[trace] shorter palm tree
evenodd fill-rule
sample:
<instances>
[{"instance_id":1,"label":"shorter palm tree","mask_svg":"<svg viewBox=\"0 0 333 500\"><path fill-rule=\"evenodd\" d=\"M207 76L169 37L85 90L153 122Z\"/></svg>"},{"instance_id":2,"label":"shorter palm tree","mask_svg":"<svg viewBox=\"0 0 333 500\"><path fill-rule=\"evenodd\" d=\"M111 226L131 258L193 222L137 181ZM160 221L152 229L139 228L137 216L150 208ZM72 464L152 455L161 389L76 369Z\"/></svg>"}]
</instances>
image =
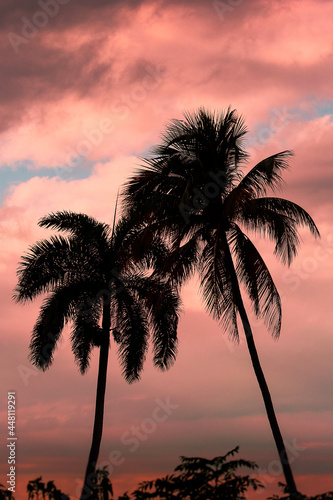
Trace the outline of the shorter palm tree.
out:
<instances>
[{"instance_id":1,"label":"shorter palm tree","mask_svg":"<svg viewBox=\"0 0 333 500\"><path fill-rule=\"evenodd\" d=\"M102 437L107 370L110 342L110 331L118 347L118 352L125 379L131 383L139 378L147 351L149 334L152 333L155 365L162 370L168 368L175 359L177 343L177 327L180 302L179 297L167 280L155 275L151 270L165 255L166 249L158 237L145 230L143 236L139 229L132 228L124 217L112 228L84 214L69 212L57 212L41 219L38 225L64 232L67 236L52 236L48 239L36 243L22 259L18 272L18 283L14 297L19 302L31 301L43 292L48 294L41 308L39 316L33 330L30 345L30 361L44 371L52 364L55 349L64 327L68 322L72 323L72 349L81 373L85 373L89 365L92 349L97 346L100 351L93 437L87 466L81 499L89 498L96 483L95 471Z\"/></svg>"},{"instance_id":2,"label":"shorter palm tree","mask_svg":"<svg viewBox=\"0 0 333 500\"><path fill-rule=\"evenodd\" d=\"M28 494L28 498L31 499L35 498L35 494L37 500L40 498L39 493L41 493L41 498L44 499L46 491L45 487L45 483L41 482L42 476L41 476L33 480L29 481L27 488Z\"/></svg>"},{"instance_id":3,"label":"shorter palm tree","mask_svg":"<svg viewBox=\"0 0 333 500\"><path fill-rule=\"evenodd\" d=\"M107 470L107 466L104 466L103 469L96 470L96 484L93 490L92 495L92 500L110 500L113 496L113 491L112 484L109 479L109 471Z\"/></svg>"},{"instance_id":4,"label":"shorter palm tree","mask_svg":"<svg viewBox=\"0 0 333 500\"><path fill-rule=\"evenodd\" d=\"M11 491L7 489L5 489L4 485L0 484L0 499L5 500L15 500L13 495Z\"/></svg>"},{"instance_id":5,"label":"shorter palm tree","mask_svg":"<svg viewBox=\"0 0 333 500\"><path fill-rule=\"evenodd\" d=\"M69 496L65 494L55 486L54 481L48 481L47 485L46 486L45 491L48 496L48 500L70 500Z\"/></svg>"}]
</instances>

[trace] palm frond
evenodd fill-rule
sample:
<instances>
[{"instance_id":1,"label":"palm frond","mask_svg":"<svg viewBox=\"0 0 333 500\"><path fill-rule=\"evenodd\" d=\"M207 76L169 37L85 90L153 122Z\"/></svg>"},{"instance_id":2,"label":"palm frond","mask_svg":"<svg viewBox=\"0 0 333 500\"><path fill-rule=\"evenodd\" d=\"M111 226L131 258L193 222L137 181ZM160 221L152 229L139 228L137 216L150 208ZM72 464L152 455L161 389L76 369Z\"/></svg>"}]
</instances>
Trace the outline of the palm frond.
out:
<instances>
[{"instance_id":1,"label":"palm frond","mask_svg":"<svg viewBox=\"0 0 333 500\"><path fill-rule=\"evenodd\" d=\"M169 281L176 287L181 287L184 282L194 274L196 266L199 260L200 254L199 242L197 238L193 237L183 244L179 243L179 239L175 237L175 240L170 251L166 251L162 259L157 262L156 268L154 274L165 277L167 276Z\"/></svg>"},{"instance_id":2,"label":"palm frond","mask_svg":"<svg viewBox=\"0 0 333 500\"><path fill-rule=\"evenodd\" d=\"M157 275L145 276L136 274L127 279L126 285L130 287L134 300L139 303L147 319L147 324L153 335L153 343L154 365L163 370L168 369L174 361L177 353L177 345L178 341L177 336L178 317L181 309L181 303L178 291L168 280Z\"/></svg>"},{"instance_id":3,"label":"palm frond","mask_svg":"<svg viewBox=\"0 0 333 500\"><path fill-rule=\"evenodd\" d=\"M274 190L280 188L283 184L283 180L281 175L282 171L289 168L289 161L293 154L292 151L286 150L264 159L251 169L243 178L235 189L235 193L240 203L248 199L252 199L261 195L265 195L268 189Z\"/></svg>"},{"instance_id":4,"label":"palm frond","mask_svg":"<svg viewBox=\"0 0 333 500\"><path fill-rule=\"evenodd\" d=\"M60 236L51 236L49 240L45 240L38 242L30 248L28 252L22 258L17 271L18 283L14 291L13 298L18 302L23 302L34 299L40 294L56 290L57 287L81 281L82 283L92 281L101 280L102 269L101 256L99 250L89 241L85 242L74 238L68 238Z\"/></svg>"},{"instance_id":5,"label":"palm frond","mask_svg":"<svg viewBox=\"0 0 333 500\"><path fill-rule=\"evenodd\" d=\"M30 247L27 253L22 257L17 272L18 280L18 284L14 291L14 299L18 302L23 302L29 300L33 300L37 295L54 289L58 284L62 282L69 268L71 249L70 241L63 237L53 236L48 240L43 240Z\"/></svg>"},{"instance_id":6,"label":"palm frond","mask_svg":"<svg viewBox=\"0 0 333 500\"><path fill-rule=\"evenodd\" d=\"M120 272L125 272L128 274L129 271L137 272L148 268L159 267L164 260L167 252L167 247L165 241L157 231L150 225L142 223L134 224L133 220L130 224L127 221L123 231L116 231L114 239L115 239L115 262Z\"/></svg>"},{"instance_id":7,"label":"palm frond","mask_svg":"<svg viewBox=\"0 0 333 500\"><path fill-rule=\"evenodd\" d=\"M318 230L310 216L301 208L289 201L277 198L259 198L248 201L244 206L238 217L239 221L247 228L263 236L268 236L275 244L274 254L281 259L282 262L289 265L297 254L298 248L300 241L298 230L299 225L307 225L313 234L319 235Z\"/></svg>"},{"instance_id":8,"label":"palm frond","mask_svg":"<svg viewBox=\"0 0 333 500\"><path fill-rule=\"evenodd\" d=\"M73 310L72 297L67 288L60 288L45 299L40 310L40 313L33 329L29 348L30 352L29 359L33 364L44 371L52 364L54 351L65 324L73 316Z\"/></svg>"},{"instance_id":9,"label":"palm frond","mask_svg":"<svg viewBox=\"0 0 333 500\"><path fill-rule=\"evenodd\" d=\"M142 296L149 314L149 319L152 326L153 340L154 365L163 370L167 369L172 365L176 358L178 341L177 334L178 319L181 306L180 298L177 289L173 287L172 283L164 279L150 277L142 280L140 284L143 290L141 290Z\"/></svg>"},{"instance_id":10,"label":"palm frond","mask_svg":"<svg viewBox=\"0 0 333 500\"><path fill-rule=\"evenodd\" d=\"M145 360L148 346L148 338L149 334L147 318L145 313L142 307L125 286L117 295L116 326L116 331L119 332L119 343L118 354L122 368L122 372L126 380L130 383L140 378L140 374Z\"/></svg>"},{"instance_id":11,"label":"palm frond","mask_svg":"<svg viewBox=\"0 0 333 500\"><path fill-rule=\"evenodd\" d=\"M81 373L84 374L89 367L91 351L94 346L100 346L101 344L102 329L99 325L99 321L101 313L100 303L90 300L88 296L82 296L82 301L77 305L75 317L73 323L73 327L71 336L72 346L72 350Z\"/></svg>"},{"instance_id":12,"label":"palm frond","mask_svg":"<svg viewBox=\"0 0 333 500\"><path fill-rule=\"evenodd\" d=\"M226 250L224 240L218 236L220 235L216 233L211 242L207 243L202 253L199 269L201 280L200 286L205 306L207 310L212 317L220 322L220 323L228 332L231 338L238 340L239 337L236 314L236 300L233 289L231 277L226 262Z\"/></svg>"},{"instance_id":13,"label":"palm frond","mask_svg":"<svg viewBox=\"0 0 333 500\"><path fill-rule=\"evenodd\" d=\"M172 192L171 188L180 190L186 182L184 175L174 174L174 172L181 172L182 163L177 156L168 162L163 159L148 159L142 160L142 165L131 179L125 183L122 196L127 213L128 212L136 213L142 220L142 214L144 210L145 215L153 214L161 208L161 200L167 200L172 202L173 197L170 193Z\"/></svg>"},{"instance_id":14,"label":"palm frond","mask_svg":"<svg viewBox=\"0 0 333 500\"><path fill-rule=\"evenodd\" d=\"M236 273L239 280L245 285L256 315L264 318L265 323L276 339L279 336L281 328L281 302L280 297L269 271L265 263L256 248L250 240L240 229L236 224L233 224L231 229L228 234L230 244L236 259Z\"/></svg>"},{"instance_id":15,"label":"palm frond","mask_svg":"<svg viewBox=\"0 0 333 500\"><path fill-rule=\"evenodd\" d=\"M39 220L38 224L42 227L50 228L68 232L73 235L82 237L88 239L92 237L96 239L99 237L104 240L108 239L110 232L109 225L100 222L93 218L83 213L77 213L69 211L59 211L45 216Z\"/></svg>"},{"instance_id":16,"label":"palm frond","mask_svg":"<svg viewBox=\"0 0 333 500\"><path fill-rule=\"evenodd\" d=\"M265 208L286 216L293 220L295 225L303 227L308 227L312 235L316 237L320 237L319 231L315 223L310 215L301 207L295 203L288 200L275 197L265 197L263 198L258 198L254 200L254 204L259 208Z\"/></svg>"}]
</instances>

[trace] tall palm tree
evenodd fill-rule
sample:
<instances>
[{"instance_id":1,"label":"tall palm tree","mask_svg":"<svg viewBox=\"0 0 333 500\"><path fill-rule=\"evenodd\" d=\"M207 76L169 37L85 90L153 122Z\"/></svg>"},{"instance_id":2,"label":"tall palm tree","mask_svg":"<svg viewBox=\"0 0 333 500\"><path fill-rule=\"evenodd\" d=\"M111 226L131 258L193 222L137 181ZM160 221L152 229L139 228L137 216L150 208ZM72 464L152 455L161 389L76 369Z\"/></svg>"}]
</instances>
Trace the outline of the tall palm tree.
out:
<instances>
[{"instance_id":1,"label":"tall palm tree","mask_svg":"<svg viewBox=\"0 0 333 500\"><path fill-rule=\"evenodd\" d=\"M66 323L72 322L71 340L74 356L82 374L86 372L93 347L98 347L100 352L94 424L92 441L81 498L88 498L96 481L95 473L102 435L107 370L111 332L119 347L118 351L125 378L129 383L139 378L147 350L149 333L152 333L155 365L162 370L168 368L175 358L177 341L177 327L179 307L179 297L168 282L153 275L149 270L164 254L165 249L157 236L147 237L147 229L144 233L144 241L150 240L148 245L142 245L143 238L136 229L131 229L124 217L112 228L84 214L63 211L48 215L39 221L40 226L66 232L65 236L57 235L36 243L22 259L18 272L18 282L14 297L19 302L31 301L41 294L47 293L32 333L30 345L30 361L44 371L52 364L55 348Z\"/></svg>"},{"instance_id":2,"label":"tall palm tree","mask_svg":"<svg viewBox=\"0 0 333 500\"><path fill-rule=\"evenodd\" d=\"M278 197L266 196L266 190L280 188L282 181L281 174L287 167L292 152L284 151L262 160L245 175L242 170L249 158L242 145L246 131L243 118L238 116L235 110L228 109L220 114L201 109L193 114L186 113L183 120L173 120L168 126L160 144L126 185L123 195L126 210L137 220L146 220L151 228L168 236L173 248L173 257L167 260L164 269L170 273L175 283L181 284L196 268L200 274L203 299L207 310L237 341L239 337L237 315L241 319L255 374L257 378L289 491L297 492L286 450L276 417L268 387L260 364L249 320L244 305L240 284L244 285L257 317L262 317L275 338L279 337L281 326L281 301L277 290L267 266L256 248L244 231L248 230L263 236L269 236L275 243L274 253L284 263L289 265L296 254L299 241L297 226L307 226L313 235L319 235L317 227L306 211L294 203Z\"/></svg>"}]
</instances>

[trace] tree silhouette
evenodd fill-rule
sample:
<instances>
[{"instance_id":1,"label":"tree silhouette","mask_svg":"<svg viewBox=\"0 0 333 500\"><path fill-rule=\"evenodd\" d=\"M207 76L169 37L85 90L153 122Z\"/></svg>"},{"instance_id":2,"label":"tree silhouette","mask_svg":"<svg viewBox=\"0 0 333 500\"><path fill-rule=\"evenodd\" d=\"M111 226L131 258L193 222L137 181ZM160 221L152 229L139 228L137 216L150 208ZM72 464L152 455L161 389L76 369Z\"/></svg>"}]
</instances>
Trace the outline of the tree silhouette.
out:
<instances>
[{"instance_id":1,"label":"tree silhouette","mask_svg":"<svg viewBox=\"0 0 333 500\"><path fill-rule=\"evenodd\" d=\"M91 500L108 500L113 498L113 490L112 485L109 479L109 473L106 466L101 469L96 469L96 483L92 491Z\"/></svg>"},{"instance_id":2,"label":"tree silhouette","mask_svg":"<svg viewBox=\"0 0 333 500\"><path fill-rule=\"evenodd\" d=\"M55 348L66 323L72 322L72 349L81 373L86 373L93 347L98 347L100 351L93 435L81 499L89 498L96 483L95 471L102 435L107 370L111 331L114 339L119 345L118 351L125 379L130 383L139 378L148 347L149 332L152 332L155 365L161 369L167 369L174 360L176 354L179 296L166 280L152 275L148 268L158 262L165 249L157 236L152 235L147 246L142 245L142 235L128 224L124 217L112 228L86 215L63 211L48 215L39 221L40 226L65 232L66 236L52 236L33 245L24 257L18 270L18 283L14 296L17 301L24 302L31 300L44 293L48 294L42 305L39 316L33 330L30 345L30 359L38 368L45 370L52 364Z\"/></svg>"},{"instance_id":3,"label":"tree silhouette","mask_svg":"<svg viewBox=\"0 0 333 500\"><path fill-rule=\"evenodd\" d=\"M4 485L0 483L0 499L5 500L15 500L15 499L11 491L7 489L5 489Z\"/></svg>"},{"instance_id":4,"label":"tree silhouette","mask_svg":"<svg viewBox=\"0 0 333 500\"><path fill-rule=\"evenodd\" d=\"M69 496L65 494L55 486L54 481L48 481L47 486L46 484L45 492L47 493L48 497L49 500L70 500Z\"/></svg>"},{"instance_id":5,"label":"tree silhouette","mask_svg":"<svg viewBox=\"0 0 333 500\"><path fill-rule=\"evenodd\" d=\"M29 481L28 486L27 484L28 500L35 498L34 497L35 488L34 481Z\"/></svg>"},{"instance_id":6,"label":"tree silhouette","mask_svg":"<svg viewBox=\"0 0 333 500\"><path fill-rule=\"evenodd\" d=\"M45 498L45 483L41 482L42 476L41 476L33 480L29 481L28 486L27 484L28 499L34 499L36 494L36 499L38 500L40 497L39 493L41 493L41 498L44 500Z\"/></svg>"},{"instance_id":7,"label":"tree silhouette","mask_svg":"<svg viewBox=\"0 0 333 500\"><path fill-rule=\"evenodd\" d=\"M229 333L232 338L238 341L239 337L237 315L241 320L256 377L258 381L287 484L291 493L297 491L286 450L276 417L268 387L261 367L252 332L240 289L240 283L245 287L257 317L262 317L275 338L279 337L281 326L281 303L279 295L266 264L244 230L268 237L275 242L275 254L284 263L289 265L295 256L299 242L297 226L307 226L313 235L319 235L317 228L309 214L295 203L276 197L266 196L267 190L279 188L282 183L281 174L287 167L292 152L284 151L262 160L245 175L242 170L248 157L242 145L246 130L243 119L231 108L219 114L200 109L191 115L186 113L183 120L173 120L168 127L159 146L155 148L140 170L127 182L124 194L125 207L135 220L144 220L157 231L168 235L173 247L173 255L164 265L178 287L196 268L200 274L203 299L207 310Z\"/></svg>"},{"instance_id":8,"label":"tree silhouette","mask_svg":"<svg viewBox=\"0 0 333 500\"><path fill-rule=\"evenodd\" d=\"M140 484L139 487L133 494L136 500L144 500L150 498L171 499L178 498L194 500L218 500L223 498L225 500L242 500L246 497L242 495L250 487L256 490L263 487L261 482L252 478L248 475L242 476L235 474L236 469L243 467L254 469L258 466L253 462L241 459L237 460L226 460L231 456L238 452L239 448L237 447L225 455L209 460L204 458L196 457L191 458L181 457L181 464L174 469L177 473L152 481L146 481Z\"/></svg>"},{"instance_id":9,"label":"tree silhouette","mask_svg":"<svg viewBox=\"0 0 333 500\"><path fill-rule=\"evenodd\" d=\"M333 500L333 491L324 493L317 495L309 497L305 495L299 493L295 494L290 494L288 487L282 483L279 483L280 488L281 487L283 491L286 495L282 496L274 495L272 497L268 497L268 499L266 500Z\"/></svg>"},{"instance_id":10,"label":"tree silhouette","mask_svg":"<svg viewBox=\"0 0 333 500\"><path fill-rule=\"evenodd\" d=\"M69 496L65 494L55 486L54 481L48 481L47 485L41 482L42 477L41 476L36 479L29 481L27 487L28 499L34 499L36 494L36 499L40 498L38 493L41 493L43 499L54 500L70 500Z\"/></svg>"}]
</instances>

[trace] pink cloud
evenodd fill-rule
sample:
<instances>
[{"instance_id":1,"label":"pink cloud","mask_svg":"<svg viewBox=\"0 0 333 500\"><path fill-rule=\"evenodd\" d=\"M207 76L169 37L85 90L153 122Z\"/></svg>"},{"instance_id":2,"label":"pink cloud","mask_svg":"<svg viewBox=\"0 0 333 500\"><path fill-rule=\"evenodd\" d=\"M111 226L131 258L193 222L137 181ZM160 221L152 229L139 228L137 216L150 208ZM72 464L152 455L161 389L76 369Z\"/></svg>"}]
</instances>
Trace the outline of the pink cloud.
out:
<instances>
[{"instance_id":1,"label":"pink cloud","mask_svg":"<svg viewBox=\"0 0 333 500\"><path fill-rule=\"evenodd\" d=\"M131 148L138 151L148 145L164 122L184 107L194 108L202 103L215 108L232 104L248 117L249 123L264 117L269 102L277 107L298 105L300 83L305 96L315 88L322 98L332 98L330 88L326 86L330 52L330 31L324 22L330 15L331 5L325 1L318 10L317 4L309 3L306 14L301 3L266 10L264 23L242 4L231 13L227 22L222 23L215 11L197 3L195 10L187 4L173 6L160 9L153 2L138 7L134 16L132 9L122 9L113 19L112 31L95 14L88 24L80 22L74 27L70 18L69 25L63 24L61 38L51 22L28 43L32 50L22 46L28 64L31 57L34 65L29 71L30 85L26 85L27 74L23 69L19 75L10 50L4 48L5 61L8 65L7 94L12 93L12 99L3 103L5 113L16 116L20 108L15 133L10 129L3 135L2 162L11 162L28 158L36 165L52 165L67 158L68 151L79 150L89 131L100 127L101 121L107 119L114 128L112 132L103 134L103 140L88 153L88 157L94 160ZM246 21L240 38L234 28L238 15L245 16ZM309 17L314 27L311 39L307 28ZM200 13L205 14L206 22L202 25ZM81 16L88 16L88 9L83 9ZM62 6L72 11L76 6ZM293 27L298 18L296 34ZM243 84L246 80L246 94ZM193 37L194 30L199 36Z\"/></svg>"},{"instance_id":2,"label":"pink cloud","mask_svg":"<svg viewBox=\"0 0 333 500\"><path fill-rule=\"evenodd\" d=\"M219 16L212 3L197 2L94 2L70 0L16 55L7 36L9 31L20 33L23 15L31 21L39 8L35 2L4 3L1 17L3 70L6 77L0 102L2 114L0 163L14 167L28 161L32 179L9 186L0 211L1 277L1 348L6 354L1 360L0 373L5 386L17 389L19 405L21 496L25 497L25 482L42 474L45 481L53 479L60 488L74 495L83 471L90 442L97 371L97 355L87 375L82 378L74 364L67 332L49 371L37 374L27 361L30 332L38 313L38 304L21 307L11 301L17 263L29 245L51 233L36 226L39 218L54 210L80 210L111 224L118 188L139 163L137 156L142 155L158 140L168 120L181 117L183 108L193 109L203 105L217 110L230 104L244 114L253 138L250 166L264 157L287 148L295 151L291 172L285 175L287 184L281 195L305 207L317 222L323 238L317 242L303 232L304 245L291 268L286 270L272 255L273 245L254 239L268 264L283 299L283 327L280 340L275 343L261 322L251 316L257 345L285 438L306 448L294 460L295 471L300 488L312 495L333 488L333 474L330 465L332 435L329 381L332 377L331 292L332 266L332 123L328 107L326 117L317 110L332 99L331 74L331 31L332 3L323 1L275 2L253 1L243 2ZM118 493L134 488L139 481L168 473L178 464L177 455L219 455L240 444L242 457L257 461L264 470L277 458L244 338L237 347L203 310L195 278L184 291L184 313L180 323L178 360L168 373L156 372L149 355L140 383L129 386L122 379L114 346L111 351L105 431L100 461L108 461L111 450L119 448L126 460L111 476ZM152 416L157 400L169 398L180 407L131 453L120 437ZM55 177L40 177L38 169L43 166L57 168ZM275 491L279 477L271 474L264 497ZM93 166L88 178L74 179L85 167L87 159Z\"/></svg>"}]
</instances>

